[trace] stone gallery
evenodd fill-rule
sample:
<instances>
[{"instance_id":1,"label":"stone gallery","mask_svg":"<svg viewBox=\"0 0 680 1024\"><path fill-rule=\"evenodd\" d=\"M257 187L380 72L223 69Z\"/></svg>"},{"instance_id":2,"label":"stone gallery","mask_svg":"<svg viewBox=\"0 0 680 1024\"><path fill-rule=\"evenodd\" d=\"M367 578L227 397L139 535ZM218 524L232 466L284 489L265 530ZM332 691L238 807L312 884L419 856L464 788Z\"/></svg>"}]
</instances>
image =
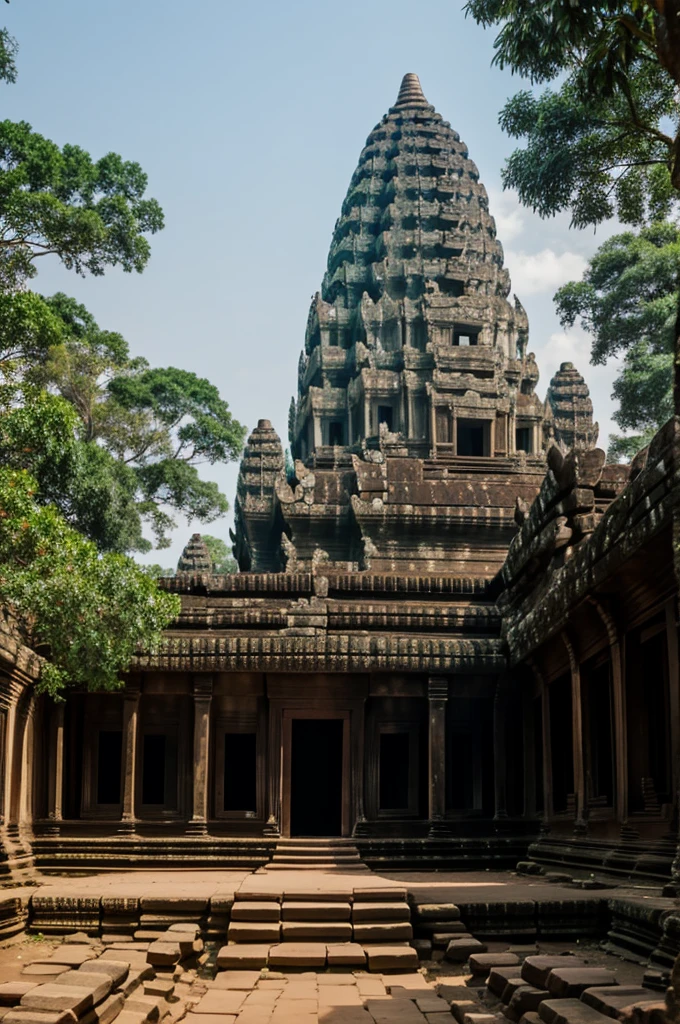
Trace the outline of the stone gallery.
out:
<instances>
[{"instance_id":1,"label":"stone gallery","mask_svg":"<svg viewBox=\"0 0 680 1024\"><path fill-rule=\"evenodd\" d=\"M673 419L630 465L605 465L587 387L572 363L563 363L541 400L525 310L514 296L484 187L463 141L426 100L416 75L406 75L395 103L367 138L334 230L322 290L312 299L289 420L290 463L270 421L262 418L249 438L239 473L233 543L241 573L216 576L201 536L193 535L167 588L182 596L182 611L159 652L140 654L120 693L72 693L61 705L34 694L31 658L6 634L1 634L0 722L2 871L18 876L26 865L54 871L135 866L325 866L509 868L521 860L651 879L674 891L680 746L677 610L673 526L678 495L678 426Z\"/></svg>"}]
</instances>

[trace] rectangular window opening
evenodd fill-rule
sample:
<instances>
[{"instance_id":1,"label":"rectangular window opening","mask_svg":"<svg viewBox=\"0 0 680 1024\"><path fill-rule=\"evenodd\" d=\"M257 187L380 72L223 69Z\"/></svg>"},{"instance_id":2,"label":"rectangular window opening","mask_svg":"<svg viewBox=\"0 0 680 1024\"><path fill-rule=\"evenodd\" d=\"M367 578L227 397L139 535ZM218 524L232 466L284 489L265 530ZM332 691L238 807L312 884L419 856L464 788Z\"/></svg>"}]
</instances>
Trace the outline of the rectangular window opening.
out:
<instances>
[{"instance_id":1,"label":"rectangular window opening","mask_svg":"<svg viewBox=\"0 0 680 1024\"><path fill-rule=\"evenodd\" d=\"M122 731L103 731L99 731L98 746L97 773L97 804L120 804L121 796L121 768L122 746Z\"/></svg>"},{"instance_id":2,"label":"rectangular window opening","mask_svg":"<svg viewBox=\"0 0 680 1024\"><path fill-rule=\"evenodd\" d=\"M391 406L385 405L378 405L378 429L381 423L385 423L388 431L393 431L393 410Z\"/></svg>"},{"instance_id":3,"label":"rectangular window opening","mask_svg":"<svg viewBox=\"0 0 680 1024\"><path fill-rule=\"evenodd\" d=\"M489 424L483 421L458 419L457 423L456 454L460 456L474 456L478 457L489 456Z\"/></svg>"},{"instance_id":4,"label":"rectangular window opening","mask_svg":"<svg viewBox=\"0 0 680 1024\"><path fill-rule=\"evenodd\" d=\"M257 813L257 776L256 753L256 733L225 733L224 738L224 810Z\"/></svg>"},{"instance_id":5,"label":"rectangular window opening","mask_svg":"<svg viewBox=\"0 0 680 1024\"><path fill-rule=\"evenodd\" d=\"M380 735L379 797L381 810L406 810L409 805L410 735L406 732L384 733Z\"/></svg>"},{"instance_id":6,"label":"rectangular window opening","mask_svg":"<svg viewBox=\"0 0 680 1024\"><path fill-rule=\"evenodd\" d=\"M532 451L532 431L530 427L520 427L516 429L516 451L523 451L529 453Z\"/></svg>"},{"instance_id":7,"label":"rectangular window opening","mask_svg":"<svg viewBox=\"0 0 680 1024\"><path fill-rule=\"evenodd\" d=\"M328 443L332 446L344 444L344 424L340 421L330 421L328 428Z\"/></svg>"}]
</instances>

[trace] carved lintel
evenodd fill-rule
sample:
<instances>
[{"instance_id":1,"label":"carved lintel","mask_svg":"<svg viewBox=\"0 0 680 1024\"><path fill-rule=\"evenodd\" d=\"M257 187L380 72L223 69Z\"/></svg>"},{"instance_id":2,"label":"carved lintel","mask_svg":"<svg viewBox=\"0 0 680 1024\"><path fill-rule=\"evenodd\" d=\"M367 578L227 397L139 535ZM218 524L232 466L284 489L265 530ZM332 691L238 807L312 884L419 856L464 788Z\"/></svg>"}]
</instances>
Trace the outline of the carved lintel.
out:
<instances>
[{"instance_id":1,"label":"carved lintel","mask_svg":"<svg viewBox=\"0 0 680 1024\"><path fill-rule=\"evenodd\" d=\"M213 692L214 678L212 673L201 673L193 675L193 694L195 699L211 699Z\"/></svg>"}]
</instances>

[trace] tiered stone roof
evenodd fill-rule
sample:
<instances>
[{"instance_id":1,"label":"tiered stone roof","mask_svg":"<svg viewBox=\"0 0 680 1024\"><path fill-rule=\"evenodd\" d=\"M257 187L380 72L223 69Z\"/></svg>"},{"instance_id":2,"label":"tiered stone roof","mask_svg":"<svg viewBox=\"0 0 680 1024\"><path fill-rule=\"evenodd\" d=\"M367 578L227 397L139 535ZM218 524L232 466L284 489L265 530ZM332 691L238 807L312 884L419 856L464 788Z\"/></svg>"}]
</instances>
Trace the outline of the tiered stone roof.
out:
<instances>
[{"instance_id":1,"label":"tiered stone roof","mask_svg":"<svg viewBox=\"0 0 680 1024\"><path fill-rule=\"evenodd\" d=\"M185 547L178 562L177 573L211 573L213 569L213 562L207 547L199 533L194 533Z\"/></svg>"}]
</instances>

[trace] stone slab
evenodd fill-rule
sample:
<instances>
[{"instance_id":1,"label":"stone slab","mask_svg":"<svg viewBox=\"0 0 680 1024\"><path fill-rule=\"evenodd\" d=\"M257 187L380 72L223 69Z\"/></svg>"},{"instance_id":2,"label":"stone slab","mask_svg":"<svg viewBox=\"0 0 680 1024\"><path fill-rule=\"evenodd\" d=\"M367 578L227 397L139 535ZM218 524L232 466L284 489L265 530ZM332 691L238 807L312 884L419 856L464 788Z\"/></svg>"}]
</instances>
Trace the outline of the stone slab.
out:
<instances>
[{"instance_id":1,"label":"stone slab","mask_svg":"<svg viewBox=\"0 0 680 1024\"><path fill-rule=\"evenodd\" d=\"M75 1015L79 1016L105 998L111 987L111 980L100 975L98 984L94 986L73 987L51 983L37 986L23 996L20 1005L30 1008L50 1012L55 1012L63 1010L71 1010Z\"/></svg>"},{"instance_id":2,"label":"stone slab","mask_svg":"<svg viewBox=\"0 0 680 1024\"><path fill-rule=\"evenodd\" d=\"M270 944L234 944L221 947L217 956L217 965L219 969L259 968L266 965L270 948Z\"/></svg>"},{"instance_id":3,"label":"stone slab","mask_svg":"<svg viewBox=\"0 0 680 1024\"><path fill-rule=\"evenodd\" d=\"M487 981L487 986L492 993L500 998L503 996L506 986L511 979L517 978L520 983L529 983L520 973L517 967L500 967L491 969Z\"/></svg>"},{"instance_id":4,"label":"stone slab","mask_svg":"<svg viewBox=\"0 0 680 1024\"><path fill-rule=\"evenodd\" d=\"M486 977L493 968L498 967L511 967L520 965L520 959L517 955L506 952L499 953L480 953L472 954L469 958L469 964L471 973L475 976L482 976Z\"/></svg>"},{"instance_id":5,"label":"stone slab","mask_svg":"<svg viewBox=\"0 0 680 1024\"><path fill-rule=\"evenodd\" d=\"M76 1018L72 1011L68 1010L53 1012L49 1012L32 1009L20 1006L7 1011L3 1018L3 1023L12 1024L76 1024Z\"/></svg>"},{"instance_id":6,"label":"stone slab","mask_svg":"<svg viewBox=\"0 0 680 1024\"><path fill-rule=\"evenodd\" d=\"M268 922L246 921L230 923L228 931L228 940L236 943L249 942L263 942L277 943L280 938L280 926L278 922Z\"/></svg>"},{"instance_id":7,"label":"stone slab","mask_svg":"<svg viewBox=\"0 0 680 1024\"><path fill-rule=\"evenodd\" d=\"M546 989L540 989L526 984L518 987L514 992L508 1004L508 1011L507 1015L509 1019L518 1021L526 1012L537 1012L542 1002L547 999L551 999L551 993Z\"/></svg>"},{"instance_id":8,"label":"stone slab","mask_svg":"<svg viewBox=\"0 0 680 1024\"><path fill-rule=\"evenodd\" d=\"M314 890L304 890L286 889L282 896L283 902L339 902L349 904L353 897L353 891L349 889L322 890L318 889Z\"/></svg>"},{"instance_id":9,"label":"stone slab","mask_svg":"<svg viewBox=\"0 0 680 1024\"><path fill-rule=\"evenodd\" d=\"M44 958L34 961L34 963L49 963L62 965L72 967L77 967L89 960L96 958L95 952L89 947L85 947L81 945L66 945L56 948L49 958Z\"/></svg>"},{"instance_id":10,"label":"stone slab","mask_svg":"<svg viewBox=\"0 0 680 1024\"><path fill-rule=\"evenodd\" d=\"M520 976L509 978L501 997L501 1001L505 1004L509 1004L514 994L518 989L527 984ZM536 990L540 992L545 990Z\"/></svg>"},{"instance_id":11,"label":"stone slab","mask_svg":"<svg viewBox=\"0 0 680 1024\"><path fill-rule=\"evenodd\" d=\"M236 901L233 906L231 914L231 921L237 921L278 922L281 914L281 907L278 902L256 901L247 901Z\"/></svg>"},{"instance_id":12,"label":"stone slab","mask_svg":"<svg viewBox=\"0 0 680 1024\"><path fill-rule=\"evenodd\" d=\"M74 988L86 988L98 991L100 986L104 986L105 990L104 995L108 995L112 987L112 980L110 976L100 973L86 973L79 969L74 971L68 971L54 979L52 984L59 985L63 985Z\"/></svg>"},{"instance_id":13,"label":"stone slab","mask_svg":"<svg viewBox=\"0 0 680 1024\"><path fill-rule=\"evenodd\" d=\"M352 921L357 923L370 922L410 922L410 908L407 902L355 902L352 907Z\"/></svg>"},{"instance_id":14,"label":"stone slab","mask_svg":"<svg viewBox=\"0 0 680 1024\"><path fill-rule=\"evenodd\" d=\"M175 964L179 961L181 954L179 943L175 942L168 942L156 941L150 945L146 955L147 962L152 965L157 966L171 966Z\"/></svg>"},{"instance_id":15,"label":"stone slab","mask_svg":"<svg viewBox=\"0 0 680 1024\"><path fill-rule=\"evenodd\" d=\"M326 943L301 943L287 942L272 946L269 953L269 966L326 966Z\"/></svg>"},{"instance_id":16,"label":"stone slab","mask_svg":"<svg viewBox=\"0 0 680 1024\"><path fill-rule=\"evenodd\" d=\"M651 990L638 986L615 985L590 988L583 991L580 997L581 1001L591 1006L599 1012L616 1019L621 1019L630 1015L624 1011L634 1004L647 999L655 998L655 994Z\"/></svg>"},{"instance_id":17,"label":"stone slab","mask_svg":"<svg viewBox=\"0 0 680 1024\"><path fill-rule=\"evenodd\" d=\"M125 996L128 997L142 985L143 981L152 976L155 970L150 965L146 965L141 969L132 968L127 975L124 981L118 986Z\"/></svg>"},{"instance_id":18,"label":"stone slab","mask_svg":"<svg viewBox=\"0 0 680 1024\"><path fill-rule=\"evenodd\" d=\"M364 946L367 955L369 971L388 971L410 969L416 971L418 966L417 952L409 946L386 945Z\"/></svg>"},{"instance_id":19,"label":"stone slab","mask_svg":"<svg viewBox=\"0 0 680 1024\"><path fill-rule=\"evenodd\" d=\"M176 922L169 925L167 931L172 933L177 932L192 932L194 938L198 937L200 933L200 924L194 921L188 922Z\"/></svg>"},{"instance_id":20,"label":"stone slab","mask_svg":"<svg viewBox=\"0 0 680 1024\"><path fill-rule=\"evenodd\" d=\"M0 984L0 1006L13 1006L20 1002L21 998L40 983L36 981L24 981L18 980Z\"/></svg>"},{"instance_id":21,"label":"stone slab","mask_svg":"<svg viewBox=\"0 0 680 1024\"><path fill-rule=\"evenodd\" d=\"M327 962L329 967L338 966L364 966L366 963L366 954L362 946L357 943L348 942L337 944L327 944Z\"/></svg>"},{"instance_id":22,"label":"stone slab","mask_svg":"<svg viewBox=\"0 0 680 1024\"><path fill-rule=\"evenodd\" d=\"M479 1002L473 999L459 998L450 1000L450 1012L455 1019L459 1024L463 1024L466 1015L476 1012L480 1007Z\"/></svg>"},{"instance_id":23,"label":"stone slab","mask_svg":"<svg viewBox=\"0 0 680 1024\"><path fill-rule=\"evenodd\" d=\"M162 997L168 1000L173 994L176 986L172 980L161 977L147 979L144 983L143 990L145 995L156 996Z\"/></svg>"},{"instance_id":24,"label":"stone slab","mask_svg":"<svg viewBox=\"0 0 680 1024\"><path fill-rule=\"evenodd\" d=\"M545 986L552 995L561 998L578 998L586 988L601 986L613 986L617 984L615 973L607 969L596 967L568 967L564 968L554 968L548 976Z\"/></svg>"},{"instance_id":25,"label":"stone slab","mask_svg":"<svg viewBox=\"0 0 680 1024\"><path fill-rule=\"evenodd\" d=\"M281 937L284 942L309 939L321 941L334 940L339 942L352 940L353 934L352 924L348 921L315 922L311 921L284 921L281 927Z\"/></svg>"},{"instance_id":26,"label":"stone slab","mask_svg":"<svg viewBox=\"0 0 680 1024\"><path fill-rule=\"evenodd\" d=\"M128 975L130 968L129 963L125 961L99 958L83 965L74 973L79 974L103 974L107 976L111 979L113 988L122 984ZM150 966L147 970L151 971Z\"/></svg>"},{"instance_id":27,"label":"stone slab","mask_svg":"<svg viewBox=\"0 0 680 1024\"><path fill-rule=\"evenodd\" d=\"M36 977L36 983L43 983L48 980L50 980L69 970L68 966L49 963L32 963L25 966L22 970L22 976L31 977Z\"/></svg>"},{"instance_id":28,"label":"stone slab","mask_svg":"<svg viewBox=\"0 0 680 1024\"><path fill-rule=\"evenodd\" d=\"M471 955L485 953L487 949L486 945L473 938L455 938L450 941L446 949L445 956L447 960L454 962L465 962Z\"/></svg>"},{"instance_id":29,"label":"stone slab","mask_svg":"<svg viewBox=\"0 0 680 1024\"><path fill-rule=\"evenodd\" d=\"M337 901L333 902L305 901L288 901L284 899L281 910L281 917L284 922L349 922L351 909L349 902Z\"/></svg>"},{"instance_id":30,"label":"stone slab","mask_svg":"<svg viewBox=\"0 0 680 1024\"><path fill-rule=\"evenodd\" d=\"M79 1024L109 1024L117 1018L123 1009L125 1002L125 998L123 994L119 992L110 995L98 1005L92 1009L86 1012L84 1016L80 1018Z\"/></svg>"},{"instance_id":31,"label":"stone slab","mask_svg":"<svg viewBox=\"0 0 680 1024\"><path fill-rule=\"evenodd\" d=\"M237 970L218 973L212 983L213 989L229 989L250 992L261 978L261 974L260 970Z\"/></svg>"},{"instance_id":32,"label":"stone slab","mask_svg":"<svg viewBox=\"0 0 680 1024\"><path fill-rule=\"evenodd\" d=\"M191 1010L198 1015L235 1014L239 1011L246 997L246 992L237 990L210 989Z\"/></svg>"},{"instance_id":33,"label":"stone slab","mask_svg":"<svg viewBox=\"0 0 680 1024\"><path fill-rule=\"evenodd\" d=\"M610 1018L578 999L560 999L546 1000L541 1003L538 1013L543 1024L606 1024Z\"/></svg>"},{"instance_id":34,"label":"stone slab","mask_svg":"<svg viewBox=\"0 0 680 1024\"><path fill-rule=\"evenodd\" d=\"M539 988L544 988L549 974L554 969L584 967L588 965L582 960L570 955L566 956L540 955L530 956L525 959L521 969L521 976L527 983Z\"/></svg>"},{"instance_id":35,"label":"stone slab","mask_svg":"<svg viewBox=\"0 0 680 1024\"><path fill-rule=\"evenodd\" d=\"M189 914L202 913L208 909L209 902L206 898L182 896L178 895L165 897L141 897L140 902L140 907L143 911L176 913L181 912Z\"/></svg>"},{"instance_id":36,"label":"stone slab","mask_svg":"<svg viewBox=\"0 0 680 1024\"><path fill-rule=\"evenodd\" d=\"M135 1012L124 1009L118 1016L117 1020L118 1024L143 1024L147 1019L143 1013Z\"/></svg>"}]
</instances>

